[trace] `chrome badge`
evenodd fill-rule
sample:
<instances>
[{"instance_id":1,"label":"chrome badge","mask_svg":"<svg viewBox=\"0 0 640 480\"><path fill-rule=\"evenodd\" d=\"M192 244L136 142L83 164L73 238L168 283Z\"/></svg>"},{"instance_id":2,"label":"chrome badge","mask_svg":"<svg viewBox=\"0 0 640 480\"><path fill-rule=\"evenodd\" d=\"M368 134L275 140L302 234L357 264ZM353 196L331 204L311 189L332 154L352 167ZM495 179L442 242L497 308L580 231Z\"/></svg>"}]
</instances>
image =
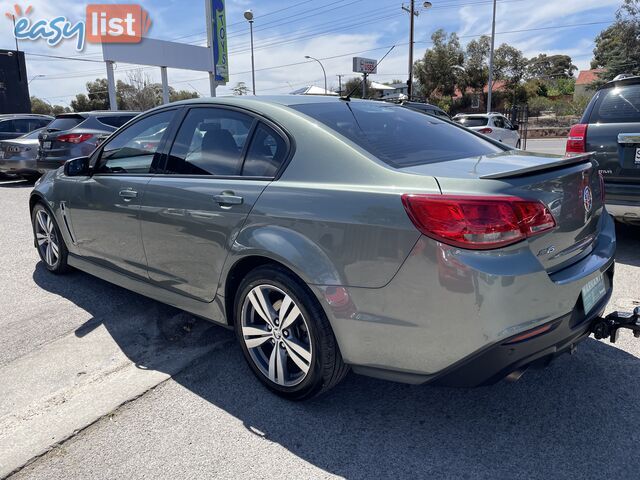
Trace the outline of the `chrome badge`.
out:
<instances>
[{"instance_id":1,"label":"chrome badge","mask_svg":"<svg viewBox=\"0 0 640 480\"><path fill-rule=\"evenodd\" d=\"M583 191L583 202L586 213L590 213L592 209L593 205L593 198L591 188L588 186L586 186Z\"/></svg>"}]
</instances>

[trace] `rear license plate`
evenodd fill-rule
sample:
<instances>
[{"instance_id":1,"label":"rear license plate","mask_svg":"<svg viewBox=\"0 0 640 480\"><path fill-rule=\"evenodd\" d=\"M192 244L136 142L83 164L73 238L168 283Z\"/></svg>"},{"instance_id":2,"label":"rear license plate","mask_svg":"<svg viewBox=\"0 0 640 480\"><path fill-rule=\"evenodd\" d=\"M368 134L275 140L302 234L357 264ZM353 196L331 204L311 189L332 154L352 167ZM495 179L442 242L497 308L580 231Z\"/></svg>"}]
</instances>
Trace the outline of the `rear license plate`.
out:
<instances>
[{"instance_id":1,"label":"rear license plate","mask_svg":"<svg viewBox=\"0 0 640 480\"><path fill-rule=\"evenodd\" d=\"M600 275L588 282L582 289L581 293L585 314L590 312L597 303L605 296L606 292L603 276Z\"/></svg>"},{"instance_id":2,"label":"rear license plate","mask_svg":"<svg viewBox=\"0 0 640 480\"><path fill-rule=\"evenodd\" d=\"M635 164L636 166L640 166L640 148L636 148L635 155Z\"/></svg>"},{"instance_id":3,"label":"rear license plate","mask_svg":"<svg viewBox=\"0 0 640 480\"><path fill-rule=\"evenodd\" d=\"M51 149L51 141L46 141L44 142L43 143L43 149Z\"/></svg>"}]
</instances>

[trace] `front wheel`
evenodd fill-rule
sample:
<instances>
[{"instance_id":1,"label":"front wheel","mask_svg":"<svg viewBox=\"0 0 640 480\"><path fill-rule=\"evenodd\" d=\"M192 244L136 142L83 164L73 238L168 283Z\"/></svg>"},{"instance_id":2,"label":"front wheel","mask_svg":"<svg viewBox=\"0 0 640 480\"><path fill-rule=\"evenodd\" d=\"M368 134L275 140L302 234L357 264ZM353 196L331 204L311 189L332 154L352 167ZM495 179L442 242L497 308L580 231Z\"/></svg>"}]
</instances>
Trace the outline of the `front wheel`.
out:
<instances>
[{"instance_id":1,"label":"front wheel","mask_svg":"<svg viewBox=\"0 0 640 480\"><path fill-rule=\"evenodd\" d=\"M66 272L70 269L67 263L68 252L60 231L52 214L43 204L37 203L34 207L32 213L32 222L36 245L40 257L49 271L57 274Z\"/></svg>"},{"instance_id":2,"label":"front wheel","mask_svg":"<svg viewBox=\"0 0 640 480\"><path fill-rule=\"evenodd\" d=\"M235 329L245 357L254 374L270 389L281 396L294 400L301 400L321 394L336 385L348 373L348 366L344 364L328 320L318 301L300 280L282 267L258 267L243 280L238 290L235 307Z\"/></svg>"}]
</instances>

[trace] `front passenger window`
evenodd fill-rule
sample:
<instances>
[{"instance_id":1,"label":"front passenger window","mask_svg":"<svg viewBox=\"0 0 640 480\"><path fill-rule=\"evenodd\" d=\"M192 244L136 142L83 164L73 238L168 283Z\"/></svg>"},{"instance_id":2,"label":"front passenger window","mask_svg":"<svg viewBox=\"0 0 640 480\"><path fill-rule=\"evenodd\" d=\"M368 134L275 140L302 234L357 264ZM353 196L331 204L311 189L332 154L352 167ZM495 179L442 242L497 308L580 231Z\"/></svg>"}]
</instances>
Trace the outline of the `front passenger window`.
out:
<instances>
[{"instance_id":1,"label":"front passenger window","mask_svg":"<svg viewBox=\"0 0 640 480\"><path fill-rule=\"evenodd\" d=\"M170 110L150 115L137 122L120 132L106 144L101 154L98 173L130 173L134 174L155 173L160 159L158 151L159 147L176 110Z\"/></svg>"}]
</instances>

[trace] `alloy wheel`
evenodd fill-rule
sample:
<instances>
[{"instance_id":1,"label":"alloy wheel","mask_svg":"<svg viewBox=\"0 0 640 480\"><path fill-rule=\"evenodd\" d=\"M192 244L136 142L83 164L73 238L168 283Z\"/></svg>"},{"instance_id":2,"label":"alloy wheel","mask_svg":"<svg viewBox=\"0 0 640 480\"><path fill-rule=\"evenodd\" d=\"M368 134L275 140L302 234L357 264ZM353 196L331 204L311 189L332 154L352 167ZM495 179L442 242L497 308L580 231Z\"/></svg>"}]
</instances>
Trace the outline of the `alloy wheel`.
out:
<instances>
[{"instance_id":1,"label":"alloy wheel","mask_svg":"<svg viewBox=\"0 0 640 480\"><path fill-rule=\"evenodd\" d=\"M307 322L293 299L282 290L272 285L262 284L250 290L243 302L241 321L242 338L252 361L264 376L279 386L292 387L303 381L309 372L312 361L312 350L310 333Z\"/></svg>"},{"instance_id":2,"label":"alloy wheel","mask_svg":"<svg viewBox=\"0 0 640 480\"><path fill-rule=\"evenodd\" d=\"M37 211L36 216L35 228L36 234L36 239L42 259L46 262L49 267L55 267L60 257L60 249L54 223L50 216L46 211L41 209Z\"/></svg>"}]
</instances>

